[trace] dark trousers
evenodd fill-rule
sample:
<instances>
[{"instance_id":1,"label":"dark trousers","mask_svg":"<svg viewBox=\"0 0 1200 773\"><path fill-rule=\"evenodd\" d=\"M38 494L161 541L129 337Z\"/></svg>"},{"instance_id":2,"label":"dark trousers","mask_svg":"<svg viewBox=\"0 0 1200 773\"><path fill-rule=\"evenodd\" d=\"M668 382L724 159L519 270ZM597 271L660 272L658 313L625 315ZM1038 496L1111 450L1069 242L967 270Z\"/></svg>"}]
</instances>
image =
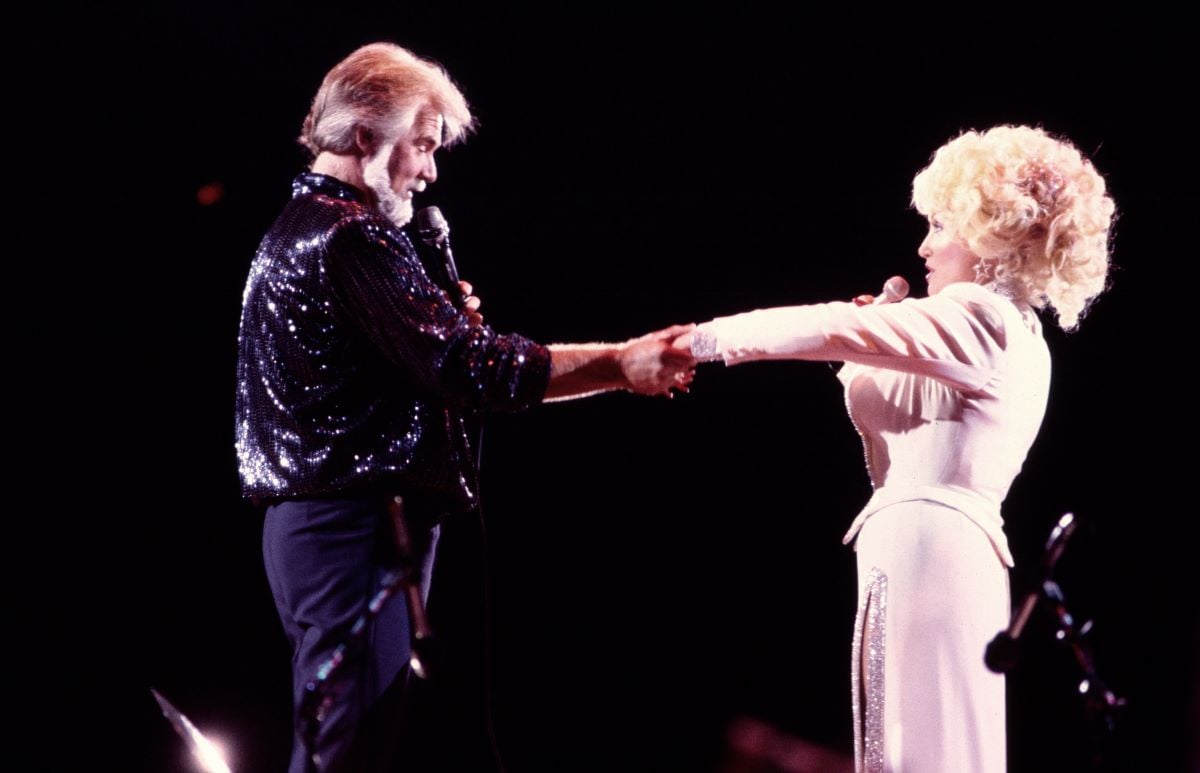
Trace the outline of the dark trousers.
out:
<instances>
[{"instance_id":1,"label":"dark trousers","mask_svg":"<svg viewBox=\"0 0 1200 773\"><path fill-rule=\"evenodd\" d=\"M340 644L348 639L352 625L366 612L369 600L380 588L383 575L399 566L386 497L288 501L268 507L264 523L263 551L267 576L284 629L293 650L293 704L298 711L305 685ZM331 687L335 702L320 724L312 749L306 748L298 712L290 773L346 769L349 758L356 770L382 769L403 734L403 726L412 708L406 698L411 644L408 613L402 592L395 594L371 620L363 638L363 648L346 659ZM440 529L427 520L409 519L408 531L421 550L415 560L424 567L422 588L426 596Z\"/></svg>"}]
</instances>

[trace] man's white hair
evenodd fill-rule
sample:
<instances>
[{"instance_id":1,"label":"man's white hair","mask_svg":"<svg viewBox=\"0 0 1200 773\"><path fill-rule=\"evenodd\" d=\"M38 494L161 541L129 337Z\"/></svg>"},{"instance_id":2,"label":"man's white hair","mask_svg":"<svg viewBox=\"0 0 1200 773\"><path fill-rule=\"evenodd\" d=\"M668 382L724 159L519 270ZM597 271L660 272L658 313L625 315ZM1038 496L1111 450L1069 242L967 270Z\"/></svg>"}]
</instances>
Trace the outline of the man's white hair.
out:
<instances>
[{"instance_id":1,"label":"man's white hair","mask_svg":"<svg viewBox=\"0 0 1200 773\"><path fill-rule=\"evenodd\" d=\"M299 141L314 157L325 151L341 154L358 154L357 129L364 129L372 141L372 155L377 154L382 145L392 142L412 127L420 111L428 106L444 118L442 145L447 147L464 138L476 125L464 96L440 66L392 43L374 43L359 48L339 63L325 76L304 122Z\"/></svg>"}]
</instances>

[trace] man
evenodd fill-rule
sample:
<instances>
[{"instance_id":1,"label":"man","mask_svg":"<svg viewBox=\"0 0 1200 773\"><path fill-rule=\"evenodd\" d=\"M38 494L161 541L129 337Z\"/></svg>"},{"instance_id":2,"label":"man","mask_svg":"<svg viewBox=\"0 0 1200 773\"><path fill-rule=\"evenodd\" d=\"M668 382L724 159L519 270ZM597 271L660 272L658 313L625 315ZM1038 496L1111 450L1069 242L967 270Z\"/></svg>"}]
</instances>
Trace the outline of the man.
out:
<instances>
[{"instance_id":1,"label":"man","mask_svg":"<svg viewBox=\"0 0 1200 773\"><path fill-rule=\"evenodd\" d=\"M388 505L400 496L413 549L407 559L429 570L436 544L438 521L447 513L473 510L477 501L476 453L462 416L475 410L516 411L548 399L562 399L616 389L667 396L690 381L690 354L670 348L669 341L687 328L674 328L621 344L541 345L517 335L497 335L478 317L478 299L450 300L457 287L422 264L403 227L413 215L413 197L437 179L435 151L462 139L474 123L463 96L439 67L391 44L372 44L354 52L326 75L304 124L300 141L314 155L311 170L295 179L292 199L260 244L245 289L239 341L237 408L237 451L244 495L268 504L264 528L264 561L279 614L294 650L293 675L297 708L302 704L305 684L347 637L386 573L400 565ZM386 690L388 706L408 677L410 620L405 605L395 598L374 617L360 638L365 651L348 659L332 682L334 702L310 739L298 733L290 771L344 769L376 754L363 727Z\"/></svg>"}]
</instances>

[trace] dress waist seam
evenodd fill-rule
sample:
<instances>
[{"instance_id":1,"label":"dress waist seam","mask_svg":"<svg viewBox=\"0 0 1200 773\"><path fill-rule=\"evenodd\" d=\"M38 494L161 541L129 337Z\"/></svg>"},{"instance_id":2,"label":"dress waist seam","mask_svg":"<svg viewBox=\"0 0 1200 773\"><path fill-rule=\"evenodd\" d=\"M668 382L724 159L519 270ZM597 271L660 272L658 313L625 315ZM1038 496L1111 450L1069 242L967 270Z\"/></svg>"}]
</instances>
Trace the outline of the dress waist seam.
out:
<instances>
[{"instance_id":1,"label":"dress waist seam","mask_svg":"<svg viewBox=\"0 0 1200 773\"><path fill-rule=\"evenodd\" d=\"M843 539L843 545L853 541L868 518L886 507L903 502L927 501L948 507L959 512L985 532L1002 563L1011 569L1014 563L1003 529L1003 522L997 505L974 493L935 485L885 486L878 489L855 519Z\"/></svg>"}]
</instances>

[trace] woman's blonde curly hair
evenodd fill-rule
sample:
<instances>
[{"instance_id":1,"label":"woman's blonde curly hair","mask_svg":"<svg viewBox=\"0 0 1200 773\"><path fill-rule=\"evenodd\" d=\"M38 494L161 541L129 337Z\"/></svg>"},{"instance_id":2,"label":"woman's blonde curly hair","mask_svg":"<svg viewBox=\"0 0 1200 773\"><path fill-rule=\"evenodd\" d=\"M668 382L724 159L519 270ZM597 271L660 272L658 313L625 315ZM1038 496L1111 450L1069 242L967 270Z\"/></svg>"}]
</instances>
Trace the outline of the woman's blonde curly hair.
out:
<instances>
[{"instance_id":1,"label":"woman's blonde curly hair","mask_svg":"<svg viewBox=\"0 0 1200 773\"><path fill-rule=\"evenodd\" d=\"M1053 137L1040 129L1023 126L998 126L982 133L970 130L937 149L930 164L916 175L913 184L913 206L926 217L936 217L982 259L978 270L980 282L993 282L1037 308L1053 307L1062 329L1073 330L1093 299L1105 290L1109 265L1109 242L1115 207L1102 177L1071 143Z\"/></svg>"}]
</instances>

